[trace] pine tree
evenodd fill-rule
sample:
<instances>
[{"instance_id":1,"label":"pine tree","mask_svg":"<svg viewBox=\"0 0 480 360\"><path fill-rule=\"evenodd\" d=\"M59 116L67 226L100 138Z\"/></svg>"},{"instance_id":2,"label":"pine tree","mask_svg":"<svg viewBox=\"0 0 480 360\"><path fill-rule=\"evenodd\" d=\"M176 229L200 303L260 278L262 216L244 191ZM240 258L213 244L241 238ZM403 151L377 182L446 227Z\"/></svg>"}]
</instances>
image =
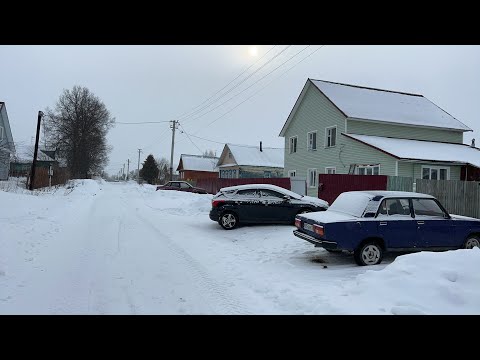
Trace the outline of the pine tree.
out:
<instances>
[{"instance_id":1,"label":"pine tree","mask_svg":"<svg viewBox=\"0 0 480 360\"><path fill-rule=\"evenodd\" d=\"M153 155L148 155L148 156L143 164L142 169L140 169L140 177L144 180L148 182L150 184L154 184L154 183L158 176L159 172L159 170Z\"/></svg>"}]
</instances>

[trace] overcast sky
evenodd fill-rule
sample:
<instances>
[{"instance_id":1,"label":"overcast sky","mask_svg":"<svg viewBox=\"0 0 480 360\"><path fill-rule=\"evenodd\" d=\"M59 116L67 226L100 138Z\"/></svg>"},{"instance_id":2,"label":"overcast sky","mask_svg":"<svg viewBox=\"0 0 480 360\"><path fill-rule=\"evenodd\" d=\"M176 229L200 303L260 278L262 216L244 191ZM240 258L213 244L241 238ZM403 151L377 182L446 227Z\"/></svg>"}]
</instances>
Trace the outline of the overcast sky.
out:
<instances>
[{"instance_id":1,"label":"overcast sky","mask_svg":"<svg viewBox=\"0 0 480 360\"><path fill-rule=\"evenodd\" d=\"M103 101L117 122L136 122L180 120L181 126L176 134L174 166L178 165L180 154L197 154L206 150L213 150L219 155L225 143L256 145L262 140L265 147L284 147L284 141L278 135L308 77L309 78L422 94L475 131L464 133L464 142L469 144L474 136L480 142L480 46L326 46L268 45L256 46L257 54L251 48L256 45L226 46L98 46L0 46L0 100L5 102L15 143L33 144L38 111L54 105L63 89L79 85L87 87ZM137 167L138 147L143 149L141 161L149 154L170 159L171 133L168 122L154 124L132 125L117 124L109 131L108 142L113 148L106 171L115 175L129 158L132 163L130 169ZM225 87L248 67L247 72ZM180 130L195 136L190 140Z\"/></svg>"}]
</instances>

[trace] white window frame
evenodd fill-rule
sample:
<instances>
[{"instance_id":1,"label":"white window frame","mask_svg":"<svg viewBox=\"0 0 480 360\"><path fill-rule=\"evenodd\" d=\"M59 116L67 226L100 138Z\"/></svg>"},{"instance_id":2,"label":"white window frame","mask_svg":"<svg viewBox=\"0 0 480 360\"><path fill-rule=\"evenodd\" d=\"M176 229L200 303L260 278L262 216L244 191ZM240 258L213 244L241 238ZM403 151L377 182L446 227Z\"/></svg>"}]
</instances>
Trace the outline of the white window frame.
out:
<instances>
[{"instance_id":1,"label":"white window frame","mask_svg":"<svg viewBox=\"0 0 480 360\"><path fill-rule=\"evenodd\" d=\"M325 140L324 147L327 148L331 148L336 147L337 141L337 134L338 132L337 125L333 126L327 127L325 129ZM330 129L332 129L335 128L335 144L332 146L328 146L328 133Z\"/></svg>"},{"instance_id":2,"label":"white window frame","mask_svg":"<svg viewBox=\"0 0 480 360\"><path fill-rule=\"evenodd\" d=\"M298 144L298 136L293 136L289 138L289 152L290 154L295 153L297 152ZM295 148L294 150L296 151L292 151L292 139L296 139L295 144Z\"/></svg>"},{"instance_id":3,"label":"white window frame","mask_svg":"<svg viewBox=\"0 0 480 360\"><path fill-rule=\"evenodd\" d=\"M375 175L373 169L373 168L378 167L378 175L382 174L381 173L381 168L380 164L374 164L370 165L357 165L356 170L355 168L355 172L358 176L359 174L359 170L364 168L365 169L372 168L372 173L371 175ZM366 174L364 175L369 175L369 174L364 173Z\"/></svg>"},{"instance_id":4,"label":"white window frame","mask_svg":"<svg viewBox=\"0 0 480 360\"><path fill-rule=\"evenodd\" d=\"M437 170L438 176L440 178L440 169L446 169L447 171L447 178L444 180L450 180L450 166L437 166L427 165L423 165L422 164L421 169L420 179L423 179L423 172L424 168L428 168L429 170L429 180L431 180L431 170L433 169ZM438 179L436 180L440 180L438 177Z\"/></svg>"},{"instance_id":5,"label":"white window frame","mask_svg":"<svg viewBox=\"0 0 480 360\"><path fill-rule=\"evenodd\" d=\"M296 170L292 170L288 171L289 178L290 177L296 177Z\"/></svg>"},{"instance_id":6,"label":"white window frame","mask_svg":"<svg viewBox=\"0 0 480 360\"><path fill-rule=\"evenodd\" d=\"M318 141L318 135L316 130L307 133L307 150L310 151L316 151L318 147L317 145ZM310 145L310 134L312 134L315 133L315 148L312 148Z\"/></svg>"},{"instance_id":7,"label":"white window frame","mask_svg":"<svg viewBox=\"0 0 480 360\"><path fill-rule=\"evenodd\" d=\"M328 170L332 170L334 171L330 174L336 174L336 167L325 167L325 174L329 174Z\"/></svg>"},{"instance_id":8,"label":"white window frame","mask_svg":"<svg viewBox=\"0 0 480 360\"><path fill-rule=\"evenodd\" d=\"M0 141L2 141L4 137L4 130L3 126L0 126Z\"/></svg>"},{"instance_id":9,"label":"white window frame","mask_svg":"<svg viewBox=\"0 0 480 360\"><path fill-rule=\"evenodd\" d=\"M311 168L307 169L307 186L310 188L315 188L317 187L318 173L316 168ZM315 174L314 183L312 184L310 183L311 175L310 175L314 170Z\"/></svg>"}]
</instances>

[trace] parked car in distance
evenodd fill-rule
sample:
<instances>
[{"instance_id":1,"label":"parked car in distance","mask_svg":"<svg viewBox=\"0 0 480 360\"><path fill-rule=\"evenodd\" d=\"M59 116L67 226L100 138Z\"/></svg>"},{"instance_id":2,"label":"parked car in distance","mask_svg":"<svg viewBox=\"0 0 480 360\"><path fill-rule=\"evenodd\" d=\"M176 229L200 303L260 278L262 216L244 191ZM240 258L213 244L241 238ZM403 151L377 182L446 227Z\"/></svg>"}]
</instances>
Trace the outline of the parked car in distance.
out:
<instances>
[{"instance_id":1,"label":"parked car in distance","mask_svg":"<svg viewBox=\"0 0 480 360\"><path fill-rule=\"evenodd\" d=\"M474 247L480 247L480 219L449 214L437 199L430 195L408 192L378 191L354 191L342 193L332 204L327 211L320 213L304 214L296 216L294 235L313 244L317 247L322 247L330 251L346 251L354 254L354 259L358 265L373 265L381 263L384 252L397 251L439 251L463 248L470 249Z\"/></svg>"},{"instance_id":2,"label":"parked car in distance","mask_svg":"<svg viewBox=\"0 0 480 360\"><path fill-rule=\"evenodd\" d=\"M268 184L250 184L223 188L216 194L212 200L212 208L209 215L211 220L218 222L224 229L229 230L233 229L241 223L245 224L248 223L278 223L293 224L296 214L325 210L329 207L326 201L316 198L307 196L303 196L277 186Z\"/></svg>"},{"instance_id":3,"label":"parked car in distance","mask_svg":"<svg viewBox=\"0 0 480 360\"><path fill-rule=\"evenodd\" d=\"M157 186L156 191L159 190L173 190L189 192L203 194L208 194L208 192L204 189L195 187L185 181L170 181L163 185Z\"/></svg>"}]
</instances>

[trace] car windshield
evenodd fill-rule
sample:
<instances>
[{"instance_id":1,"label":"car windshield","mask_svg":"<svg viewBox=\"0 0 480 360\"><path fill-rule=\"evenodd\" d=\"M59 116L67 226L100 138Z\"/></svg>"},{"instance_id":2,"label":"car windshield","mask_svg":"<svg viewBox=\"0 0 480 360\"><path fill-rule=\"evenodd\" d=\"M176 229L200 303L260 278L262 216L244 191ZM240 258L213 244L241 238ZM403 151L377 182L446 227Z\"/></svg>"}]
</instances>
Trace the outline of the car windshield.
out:
<instances>
[{"instance_id":1,"label":"car windshield","mask_svg":"<svg viewBox=\"0 0 480 360\"><path fill-rule=\"evenodd\" d=\"M349 192L341 193L337 198L332 204L328 210L340 212L357 217L361 217L370 201L372 197L367 194L363 193Z\"/></svg>"}]
</instances>

